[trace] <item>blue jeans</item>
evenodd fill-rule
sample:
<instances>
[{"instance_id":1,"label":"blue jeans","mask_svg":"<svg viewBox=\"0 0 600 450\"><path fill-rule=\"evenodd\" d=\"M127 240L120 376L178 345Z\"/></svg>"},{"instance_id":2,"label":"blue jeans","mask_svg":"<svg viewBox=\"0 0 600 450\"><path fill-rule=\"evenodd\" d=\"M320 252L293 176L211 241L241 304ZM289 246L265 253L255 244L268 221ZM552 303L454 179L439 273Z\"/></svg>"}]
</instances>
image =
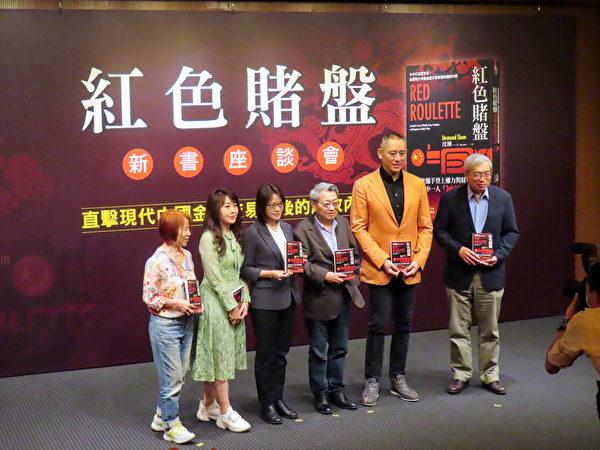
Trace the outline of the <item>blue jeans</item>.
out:
<instances>
[{"instance_id":1,"label":"blue jeans","mask_svg":"<svg viewBox=\"0 0 600 450\"><path fill-rule=\"evenodd\" d=\"M172 319L151 315L149 322L149 333L154 361L157 371L159 383L159 398L158 405L161 411L163 421L171 421L179 416L179 396L183 383L183 379L189 367L190 361L190 354L193 335L194 315L179 319Z\"/></svg>"},{"instance_id":2,"label":"blue jeans","mask_svg":"<svg viewBox=\"0 0 600 450\"><path fill-rule=\"evenodd\" d=\"M309 354L309 377L310 387L313 394L332 393L340 392L344 388L343 375L347 351L350 311L349 300L346 298L337 319L323 321L306 319L310 339Z\"/></svg>"}]
</instances>

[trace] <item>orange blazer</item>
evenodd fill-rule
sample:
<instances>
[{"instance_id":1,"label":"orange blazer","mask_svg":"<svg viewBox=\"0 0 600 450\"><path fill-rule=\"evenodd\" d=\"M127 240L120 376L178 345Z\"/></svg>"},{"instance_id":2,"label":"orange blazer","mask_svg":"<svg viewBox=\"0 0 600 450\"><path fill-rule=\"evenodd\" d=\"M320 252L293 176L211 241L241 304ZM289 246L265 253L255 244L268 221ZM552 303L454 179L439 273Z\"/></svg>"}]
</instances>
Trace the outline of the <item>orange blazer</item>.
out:
<instances>
[{"instance_id":1,"label":"orange blazer","mask_svg":"<svg viewBox=\"0 0 600 450\"><path fill-rule=\"evenodd\" d=\"M407 172L403 171L404 203L404 211L401 223L397 222L378 168L378 169L358 179L353 185L351 215L351 228L363 253L361 261L361 281L377 285L384 285L389 283L392 278L380 269L386 259L390 258L390 241L410 241L413 252L413 258L423 270L430 251L432 240L432 225L431 214L424 180ZM421 270L413 276L404 280L406 284L415 284L421 282Z\"/></svg>"}]
</instances>

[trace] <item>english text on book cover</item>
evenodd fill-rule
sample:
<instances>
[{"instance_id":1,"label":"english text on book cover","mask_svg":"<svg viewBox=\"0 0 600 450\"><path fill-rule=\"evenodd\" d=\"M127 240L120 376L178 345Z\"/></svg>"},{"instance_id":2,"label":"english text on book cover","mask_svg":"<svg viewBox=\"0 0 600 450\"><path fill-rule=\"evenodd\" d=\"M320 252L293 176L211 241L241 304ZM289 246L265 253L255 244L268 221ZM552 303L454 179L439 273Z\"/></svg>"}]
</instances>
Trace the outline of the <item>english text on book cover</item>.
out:
<instances>
[{"instance_id":1,"label":"english text on book cover","mask_svg":"<svg viewBox=\"0 0 600 450\"><path fill-rule=\"evenodd\" d=\"M408 171L425 179L433 216L442 193L465 182L464 160L473 153L481 153L489 157L493 164L492 184L499 185L500 157L500 109L499 66L497 61L490 59L471 60L424 64L408 66L406 83Z\"/></svg>"}]
</instances>

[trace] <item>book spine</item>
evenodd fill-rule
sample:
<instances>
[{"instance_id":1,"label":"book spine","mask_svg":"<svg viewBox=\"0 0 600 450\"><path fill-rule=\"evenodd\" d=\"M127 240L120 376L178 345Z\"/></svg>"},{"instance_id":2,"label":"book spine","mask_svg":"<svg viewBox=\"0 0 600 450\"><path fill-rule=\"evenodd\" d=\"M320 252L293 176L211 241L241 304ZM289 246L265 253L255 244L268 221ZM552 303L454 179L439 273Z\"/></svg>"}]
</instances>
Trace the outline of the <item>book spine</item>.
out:
<instances>
[{"instance_id":1,"label":"book spine","mask_svg":"<svg viewBox=\"0 0 600 450\"><path fill-rule=\"evenodd\" d=\"M500 182L499 175L500 171L501 140L501 103L500 80L500 70L498 62L497 60L491 60L492 70L491 86L492 90L491 120L493 157L492 162L494 169L494 184L499 186Z\"/></svg>"}]
</instances>

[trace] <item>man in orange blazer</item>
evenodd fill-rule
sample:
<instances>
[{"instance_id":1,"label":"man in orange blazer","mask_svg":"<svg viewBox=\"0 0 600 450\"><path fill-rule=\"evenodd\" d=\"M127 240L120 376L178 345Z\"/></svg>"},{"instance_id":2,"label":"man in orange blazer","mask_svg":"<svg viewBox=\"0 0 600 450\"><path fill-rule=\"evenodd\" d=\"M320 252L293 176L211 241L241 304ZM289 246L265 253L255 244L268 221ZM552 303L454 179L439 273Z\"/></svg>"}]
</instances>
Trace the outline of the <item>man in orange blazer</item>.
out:
<instances>
[{"instance_id":1,"label":"man in orange blazer","mask_svg":"<svg viewBox=\"0 0 600 450\"><path fill-rule=\"evenodd\" d=\"M382 369L385 332L391 307L393 330L390 354L389 374L391 379L391 393L406 401L418 402L418 394L408 384L405 377L405 370L415 297L415 287L421 280L421 272L425 266L432 243L432 221L424 180L402 170L406 167L407 147L404 138L394 133L383 137L378 153L382 163L380 168L356 181L353 188L351 216L352 230L363 253L361 264L361 280L369 285L370 316L365 355L365 383L361 402L366 406L373 406L377 403ZM412 262L402 270L391 262L390 245L392 241L410 241Z\"/></svg>"}]
</instances>

